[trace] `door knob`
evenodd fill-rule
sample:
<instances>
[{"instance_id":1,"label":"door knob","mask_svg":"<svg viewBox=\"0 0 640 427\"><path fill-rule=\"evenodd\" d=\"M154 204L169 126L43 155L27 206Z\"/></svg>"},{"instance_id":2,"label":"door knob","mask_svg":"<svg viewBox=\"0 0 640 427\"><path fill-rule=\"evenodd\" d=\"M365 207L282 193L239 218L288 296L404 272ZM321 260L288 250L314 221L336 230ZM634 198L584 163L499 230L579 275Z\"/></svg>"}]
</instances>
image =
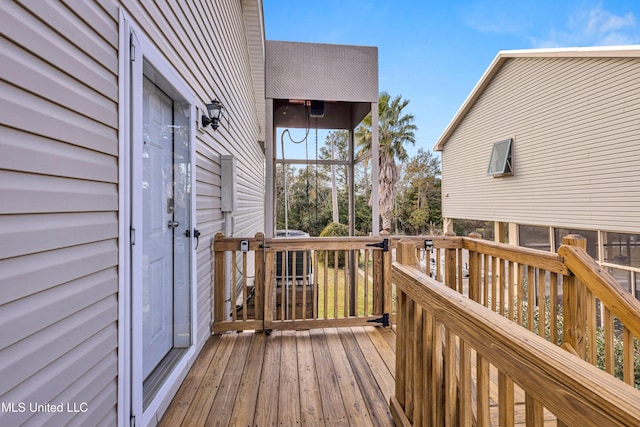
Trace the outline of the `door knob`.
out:
<instances>
[{"instance_id":1,"label":"door knob","mask_svg":"<svg viewBox=\"0 0 640 427\"><path fill-rule=\"evenodd\" d=\"M170 229L177 228L179 226L179 222L175 221L169 220L168 224L168 228Z\"/></svg>"}]
</instances>

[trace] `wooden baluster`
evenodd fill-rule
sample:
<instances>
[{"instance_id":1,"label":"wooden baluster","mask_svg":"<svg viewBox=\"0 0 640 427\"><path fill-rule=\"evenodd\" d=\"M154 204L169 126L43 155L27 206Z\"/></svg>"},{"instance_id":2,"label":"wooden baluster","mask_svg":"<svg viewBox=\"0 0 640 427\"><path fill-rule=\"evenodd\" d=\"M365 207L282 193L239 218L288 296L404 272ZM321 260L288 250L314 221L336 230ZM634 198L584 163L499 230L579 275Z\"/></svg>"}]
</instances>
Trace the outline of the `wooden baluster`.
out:
<instances>
[{"instance_id":1,"label":"wooden baluster","mask_svg":"<svg viewBox=\"0 0 640 427\"><path fill-rule=\"evenodd\" d=\"M513 427L515 422L515 409L514 386L512 379L500 371L498 375L499 411L499 426L504 427Z\"/></svg>"},{"instance_id":2,"label":"wooden baluster","mask_svg":"<svg viewBox=\"0 0 640 427\"><path fill-rule=\"evenodd\" d=\"M302 277L302 302L301 319L305 320L308 319L307 312L307 288L308 284L307 282L309 265L308 267L308 253L306 250L302 252L303 256Z\"/></svg>"},{"instance_id":3,"label":"wooden baluster","mask_svg":"<svg viewBox=\"0 0 640 427\"><path fill-rule=\"evenodd\" d=\"M516 320L519 325L523 326L524 308L524 300L525 296L524 287L524 270L525 266L522 264L518 264L518 279L517 302L517 320Z\"/></svg>"},{"instance_id":4,"label":"wooden baluster","mask_svg":"<svg viewBox=\"0 0 640 427\"><path fill-rule=\"evenodd\" d=\"M506 268L506 259L499 259L499 272L500 276L499 283L500 283L499 302L500 305L499 312L502 316L505 316L505 311L507 308L507 304L505 300L507 298L505 297L507 290L507 281L508 277L505 272Z\"/></svg>"},{"instance_id":5,"label":"wooden baluster","mask_svg":"<svg viewBox=\"0 0 640 427\"><path fill-rule=\"evenodd\" d=\"M472 399L472 387L471 364L471 347L466 342L459 338L460 358L460 374L459 379L460 387L460 406L459 425L471 427L473 423L473 413L474 411Z\"/></svg>"},{"instance_id":6,"label":"wooden baluster","mask_svg":"<svg viewBox=\"0 0 640 427\"><path fill-rule=\"evenodd\" d=\"M328 272L329 254L329 250L323 251L324 257L324 263L323 289L324 297L323 299L324 319L328 319L328 285L329 287L328 278Z\"/></svg>"},{"instance_id":7,"label":"wooden baluster","mask_svg":"<svg viewBox=\"0 0 640 427\"><path fill-rule=\"evenodd\" d=\"M378 250L372 250L372 259L373 261L372 266L373 290L372 311L374 316L378 316L382 315L384 307L383 301L384 295L384 286L383 279L384 281L383 262L383 252Z\"/></svg>"},{"instance_id":8,"label":"wooden baluster","mask_svg":"<svg viewBox=\"0 0 640 427\"><path fill-rule=\"evenodd\" d=\"M541 403L528 393L525 393L526 420L526 427L544 427L544 409Z\"/></svg>"},{"instance_id":9,"label":"wooden baluster","mask_svg":"<svg viewBox=\"0 0 640 427\"><path fill-rule=\"evenodd\" d=\"M290 307L290 319L294 321L297 319L297 305L296 301L297 293L297 281L298 277L297 272L298 267L297 264L297 259L298 251L290 251L292 261L289 273L291 278L291 294L290 299L288 303Z\"/></svg>"},{"instance_id":10,"label":"wooden baluster","mask_svg":"<svg viewBox=\"0 0 640 427\"><path fill-rule=\"evenodd\" d=\"M313 250L313 267L312 271L313 283L312 282L313 290L313 300L312 319L319 319L318 310L319 277L318 262L318 251Z\"/></svg>"},{"instance_id":11,"label":"wooden baluster","mask_svg":"<svg viewBox=\"0 0 640 427\"><path fill-rule=\"evenodd\" d=\"M480 354L476 352L477 387L477 424L480 426L487 426L491 425L490 420L490 381L491 383L490 374L490 366L486 358L485 358Z\"/></svg>"},{"instance_id":12,"label":"wooden baluster","mask_svg":"<svg viewBox=\"0 0 640 427\"><path fill-rule=\"evenodd\" d=\"M483 281L483 305L488 308L490 304L489 300L490 278L490 263L491 257L487 254L483 254L483 276L484 274Z\"/></svg>"},{"instance_id":13,"label":"wooden baluster","mask_svg":"<svg viewBox=\"0 0 640 427\"><path fill-rule=\"evenodd\" d=\"M248 298L247 276L247 252L243 252L242 255L242 294L243 320L246 321L247 319L247 310L248 306L247 302Z\"/></svg>"},{"instance_id":14,"label":"wooden baluster","mask_svg":"<svg viewBox=\"0 0 640 427\"><path fill-rule=\"evenodd\" d=\"M364 251L364 262L363 266L364 276L364 315L365 317L369 316L369 292L370 288L369 283L370 283L369 278L369 256L370 250L366 249Z\"/></svg>"},{"instance_id":15,"label":"wooden baluster","mask_svg":"<svg viewBox=\"0 0 640 427\"><path fill-rule=\"evenodd\" d=\"M280 311L280 320L282 321L286 320L286 304L287 282L288 281L287 272L290 273L288 269L288 252L281 252L281 275L280 288L281 292Z\"/></svg>"},{"instance_id":16,"label":"wooden baluster","mask_svg":"<svg viewBox=\"0 0 640 427\"><path fill-rule=\"evenodd\" d=\"M587 305L586 309L587 315L588 352L588 360L592 365L597 366L597 345L596 341L597 317L596 307L597 305L596 299L592 292L587 288L585 288L585 297Z\"/></svg>"},{"instance_id":17,"label":"wooden baluster","mask_svg":"<svg viewBox=\"0 0 640 427\"><path fill-rule=\"evenodd\" d=\"M615 364L614 327L614 319L612 314L610 310L605 307L604 323L605 355L605 369L610 375L615 375Z\"/></svg>"},{"instance_id":18,"label":"wooden baluster","mask_svg":"<svg viewBox=\"0 0 640 427\"><path fill-rule=\"evenodd\" d=\"M508 287L507 296L508 318L513 321L517 320L516 319L515 310L515 304L516 304L514 291L515 285L515 275L516 267L512 261L508 261Z\"/></svg>"},{"instance_id":19,"label":"wooden baluster","mask_svg":"<svg viewBox=\"0 0 640 427\"><path fill-rule=\"evenodd\" d=\"M625 326L623 329L623 378L626 383L633 386L635 382L635 378L634 373L635 373L634 358L634 337L631 331Z\"/></svg>"},{"instance_id":20,"label":"wooden baluster","mask_svg":"<svg viewBox=\"0 0 640 427\"><path fill-rule=\"evenodd\" d=\"M538 335L546 339L546 332L545 328L546 322L546 272L542 269L538 269L538 284L537 282L538 290L537 304L538 306Z\"/></svg>"},{"instance_id":21,"label":"wooden baluster","mask_svg":"<svg viewBox=\"0 0 640 427\"><path fill-rule=\"evenodd\" d=\"M231 251L231 276L232 276L231 280L230 293L229 297L232 320L235 321L237 320L236 291L237 275L236 271L237 271L237 251Z\"/></svg>"},{"instance_id":22,"label":"wooden baluster","mask_svg":"<svg viewBox=\"0 0 640 427\"><path fill-rule=\"evenodd\" d=\"M264 253L265 262L264 283L264 300L263 323L263 328L266 330L270 329L273 321L274 320L275 304L274 296L275 292L275 252L269 251Z\"/></svg>"},{"instance_id":23,"label":"wooden baluster","mask_svg":"<svg viewBox=\"0 0 640 427\"><path fill-rule=\"evenodd\" d=\"M333 250L334 258L333 281L333 317L335 320L338 316L338 296L339 292L338 288L339 282L338 276L339 266L339 251Z\"/></svg>"},{"instance_id":24,"label":"wooden baluster","mask_svg":"<svg viewBox=\"0 0 640 427\"><path fill-rule=\"evenodd\" d=\"M558 336L557 332L558 318L558 292L557 273L550 273L550 337L550 341L558 346Z\"/></svg>"},{"instance_id":25,"label":"wooden baluster","mask_svg":"<svg viewBox=\"0 0 640 427\"><path fill-rule=\"evenodd\" d=\"M343 251L344 261L345 259L343 270L344 275L343 300L343 317L345 318L349 317L349 308L350 310L349 304L351 289L349 269L349 251Z\"/></svg>"},{"instance_id":26,"label":"wooden baluster","mask_svg":"<svg viewBox=\"0 0 640 427\"><path fill-rule=\"evenodd\" d=\"M527 266L527 306L528 310L527 317L527 327L530 331L534 331L534 323L536 299L535 284L535 269L531 266Z\"/></svg>"},{"instance_id":27,"label":"wooden baluster","mask_svg":"<svg viewBox=\"0 0 640 427\"><path fill-rule=\"evenodd\" d=\"M491 257L492 262L491 265L491 310L497 313L498 311L498 288L500 285L497 283L500 279L500 270L498 266L500 265L500 260L494 256L495 257Z\"/></svg>"}]
</instances>

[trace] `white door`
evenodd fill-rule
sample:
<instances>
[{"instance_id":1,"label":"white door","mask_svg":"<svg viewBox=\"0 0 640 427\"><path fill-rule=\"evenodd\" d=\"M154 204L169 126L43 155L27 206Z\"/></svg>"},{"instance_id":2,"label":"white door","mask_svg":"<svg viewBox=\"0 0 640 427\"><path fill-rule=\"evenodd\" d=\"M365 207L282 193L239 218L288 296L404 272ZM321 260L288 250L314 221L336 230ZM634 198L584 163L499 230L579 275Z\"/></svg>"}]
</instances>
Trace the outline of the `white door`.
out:
<instances>
[{"instance_id":1,"label":"white door","mask_svg":"<svg viewBox=\"0 0 640 427\"><path fill-rule=\"evenodd\" d=\"M143 280L142 309L143 335L143 377L146 378L173 347L173 278L173 265L174 233L179 223L174 219L173 124L173 100L145 76L143 87L142 205L143 233L142 276Z\"/></svg>"},{"instance_id":2,"label":"white door","mask_svg":"<svg viewBox=\"0 0 640 427\"><path fill-rule=\"evenodd\" d=\"M196 186L191 164L195 156L195 94L151 41L133 29L132 22L121 9L120 70L120 170L120 215L121 280L119 291L118 425L147 425L152 423L157 412L175 388L188 362L195 352L196 328L196 272L194 254L198 233L195 227L195 204L191 193Z\"/></svg>"}]
</instances>

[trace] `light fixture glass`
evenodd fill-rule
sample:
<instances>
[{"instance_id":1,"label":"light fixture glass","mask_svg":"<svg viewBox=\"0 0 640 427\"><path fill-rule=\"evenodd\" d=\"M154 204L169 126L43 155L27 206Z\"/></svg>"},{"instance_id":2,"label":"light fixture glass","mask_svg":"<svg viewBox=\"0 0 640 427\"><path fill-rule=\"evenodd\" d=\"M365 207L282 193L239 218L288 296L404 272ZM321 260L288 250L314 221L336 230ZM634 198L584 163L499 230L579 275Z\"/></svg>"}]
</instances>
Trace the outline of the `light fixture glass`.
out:
<instances>
[{"instance_id":1,"label":"light fixture glass","mask_svg":"<svg viewBox=\"0 0 640 427\"><path fill-rule=\"evenodd\" d=\"M206 105L208 115L202 115L202 126L206 127L210 124L215 131L218 127L224 108L220 102L216 99L211 101L211 103Z\"/></svg>"}]
</instances>

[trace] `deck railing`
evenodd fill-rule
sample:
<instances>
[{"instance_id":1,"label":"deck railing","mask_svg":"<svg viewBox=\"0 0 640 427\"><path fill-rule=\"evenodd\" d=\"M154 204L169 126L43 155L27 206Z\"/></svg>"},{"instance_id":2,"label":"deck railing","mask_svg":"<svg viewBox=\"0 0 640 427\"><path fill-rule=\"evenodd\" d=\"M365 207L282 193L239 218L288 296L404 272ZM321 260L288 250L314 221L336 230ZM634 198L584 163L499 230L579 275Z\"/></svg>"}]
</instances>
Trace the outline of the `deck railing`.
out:
<instances>
[{"instance_id":1,"label":"deck railing","mask_svg":"<svg viewBox=\"0 0 640 427\"><path fill-rule=\"evenodd\" d=\"M580 423L587 425L637 425L640 414L635 403L630 414L625 405L640 398L639 392L614 378L614 345L622 341L622 375L627 383L634 384L634 335L638 336L639 303L584 252L584 240L578 236L567 236L559 255L470 238L434 239L434 246L444 251L444 280L439 282L421 273L415 251L423 244L412 238L399 243L395 256L398 261L413 266L409 268L394 264L392 275L398 294L396 399L391 399L397 422L409 421L415 425L454 425L489 425L489 366L498 370L499 397L497 405L499 425L514 425L514 382L525 391L527 425L541 425L550 410L558 418L558 425ZM568 355L565 349L594 365L606 365L606 373ZM467 257L469 277L465 281L459 264ZM597 328L602 311L605 318L605 328ZM519 325L527 327L530 331L523 331ZM460 292L469 298L460 298Z\"/></svg>"},{"instance_id":2,"label":"deck railing","mask_svg":"<svg viewBox=\"0 0 640 427\"><path fill-rule=\"evenodd\" d=\"M212 296L213 332L240 330L302 329L366 324L371 321L397 322L397 353L396 396L391 402L397 423L410 422L416 425L489 425L489 419L502 426L513 425L519 396L523 396L527 425L542 425L544 417L557 417L557 425L640 425L639 393L632 388L640 373L636 337L640 336L640 304L586 254L584 240L578 236L566 236L558 254L502 244L471 237L425 236L406 238L266 238L260 234L248 239L216 236L213 243L214 272ZM412 267L391 263L394 251L398 261ZM491 394L490 383L498 385L497 395Z\"/></svg>"},{"instance_id":3,"label":"deck railing","mask_svg":"<svg viewBox=\"0 0 640 427\"><path fill-rule=\"evenodd\" d=\"M306 329L316 327L329 327L363 325L375 322L386 324L393 320L393 308L392 283L390 279L391 257L388 238L348 237L318 238L265 238L261 233L250 239L228 238L219 233L213 240L214 274L212 298L213 321L212 332L236 330ZM232 263L231 272L224 265Z\"/></svg>"}]
</instances>

